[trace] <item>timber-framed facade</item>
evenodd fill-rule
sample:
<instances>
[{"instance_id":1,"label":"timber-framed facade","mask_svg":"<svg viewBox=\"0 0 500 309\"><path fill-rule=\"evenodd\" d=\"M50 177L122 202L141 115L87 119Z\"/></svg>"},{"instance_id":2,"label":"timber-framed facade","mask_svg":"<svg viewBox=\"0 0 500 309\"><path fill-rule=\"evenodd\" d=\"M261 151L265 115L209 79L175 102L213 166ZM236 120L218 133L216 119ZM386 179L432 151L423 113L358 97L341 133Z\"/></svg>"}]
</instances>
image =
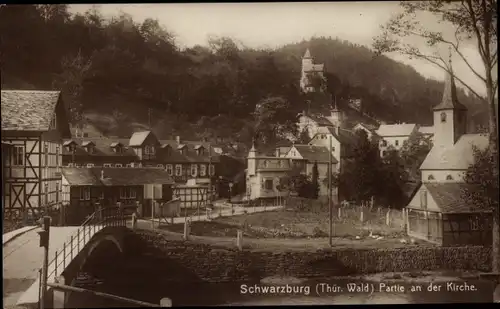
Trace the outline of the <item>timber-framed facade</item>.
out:
<instances>
[{"instance_id":1,"label":"timber-framed facade","mask_svg":"<svg viewBox=\"0 0 500 309\"><path fill-rule=\"evenodd\" d=\"M26 223L30 218L35 219L59 207L61 199L60 195L62 159L62 140L71 136L66 112L59 91L35 91L1 90L2 130L2 142L9 143L10 147L4 162L4 185L3 206L4 218L11 220L22 220Z\"/></svg>"}]
</instances>

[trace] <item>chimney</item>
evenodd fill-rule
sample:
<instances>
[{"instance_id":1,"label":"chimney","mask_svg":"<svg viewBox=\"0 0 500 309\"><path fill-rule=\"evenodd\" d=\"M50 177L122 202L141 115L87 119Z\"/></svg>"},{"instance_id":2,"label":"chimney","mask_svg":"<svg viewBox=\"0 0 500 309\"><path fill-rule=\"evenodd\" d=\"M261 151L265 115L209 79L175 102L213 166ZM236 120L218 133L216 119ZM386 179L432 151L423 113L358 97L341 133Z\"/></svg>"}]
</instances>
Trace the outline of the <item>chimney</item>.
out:
<instances>
[{"instance_id":1,"label":"chimney","mask_svg":"<svg viewBox=\"0 0 500 309\"><path fill-rule=\"evenodd\" d=\"M181 140L179 135L177 135L176 137L176 141L179 145L181 142Z\"/></svg>"},{"instance_id":2,"label":"chimney","mask_svg":"<svg viewBox=\"0 0 500 309\"><path fill-rule=\"evenodd\" d=\"M104 180L104 170L101 170L101 180Z\"/></svg>"}]
</instances>

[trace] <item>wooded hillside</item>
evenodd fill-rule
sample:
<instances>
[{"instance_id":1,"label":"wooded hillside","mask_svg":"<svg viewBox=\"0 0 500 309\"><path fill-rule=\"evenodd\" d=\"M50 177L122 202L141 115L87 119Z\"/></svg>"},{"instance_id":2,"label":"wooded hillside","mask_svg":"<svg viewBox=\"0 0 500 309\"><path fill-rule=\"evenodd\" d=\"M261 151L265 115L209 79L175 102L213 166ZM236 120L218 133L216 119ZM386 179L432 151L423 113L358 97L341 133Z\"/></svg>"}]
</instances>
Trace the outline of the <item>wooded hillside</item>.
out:
<instances>
[{"instance_id":1,"label":"wooded hillside","mask_svg":"<svg viewBox=\"0 0 500 309\"><path fill-rule=\"evenodd\" d=\"M308 46L317 63L324 63L328 72L328 89L342 101L352 98L362 99L364 110L378 119L390 122L414 122L431 125L431 108L439 102L442 94L443 83L423 78L414 69L383 56L375 57L369 49L335 38L316 38L296 44L290 44L274 50L258 50L246 47L228 38L209 38L206 44L182 50L176 44L173 36L155 20L149 19L137 24L129 15L121 15L106 21L97 10L90 10L82 15L69 15L66 5L1 5L0 10L0 24L2 89L62 89L74 122L83 120L92 123L113 135L125 135L136 126L148 126L148 121L159 136L183 135L187 138L228 137L248 142L253 134L253 114L256 104L270 97L281 97L288 101L293 110L298 112L304 109L304 100L299 91L301 57ZM481 122L484 112L473 98L460 91L459 98L470 108L471 122L475 126Z\"/></svg>"}]
</instances>

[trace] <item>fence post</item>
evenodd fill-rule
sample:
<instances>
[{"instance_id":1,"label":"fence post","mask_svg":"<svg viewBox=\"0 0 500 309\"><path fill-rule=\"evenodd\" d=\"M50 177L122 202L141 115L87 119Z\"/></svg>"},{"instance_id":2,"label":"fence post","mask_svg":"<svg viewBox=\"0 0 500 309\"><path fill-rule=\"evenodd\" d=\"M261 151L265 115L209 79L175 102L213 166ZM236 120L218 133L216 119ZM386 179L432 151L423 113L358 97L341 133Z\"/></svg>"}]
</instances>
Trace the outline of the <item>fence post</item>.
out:
<instances>
[{"instance_id":1,"label":"fence post","mask_svg":"<svg viewBox=\"0 0 500 309\"><path fill-rule=\"evenodd\" d=\"M172 307L172 302L170 298L162 298L160 301L160 307Z\"/></svg>"},{"instance_id":2,"label":"fence post","mask_svg":"<svg viewBox=\"0 0 500 309\"><path fill-rule=\"evenodd\" d=\"M386 225L389 226L390 226L390 215L391 209L389 208L386 214Z\"/></svg>"},{"instance_id":3,"label":"fence post","mask_svg":"<svg viewBox=\"0 0 500 309\"><path fill-rule=\"evenodd\" d=\"M70 239L71 247L70 251L71 253L71 260L74 258L73 249L74 236L72 234L71 237L71 241Z\"/></svg>"},{"instance_id":4,"label":"fence post","mask_svg":"<svg viewBox=\"0 0 500 309\"><path fill-rule=\"evenodd\" d=\"M363 223L364 221L364 208L363 203L360 208L360 222Z\"/></svg>"},{"instance_id":5,"label":"fence post","mask_svg":"<svg viewBox=\"0 0 500 309\"><path fill-rule=\"evenodd\" d=\"M237 235L237 241L236 239L238 250L242 251L240 250L242 250L243 242L243 234L242 230L239 230L238 228Z\"/></svg>"},{"instance_id":6,"label":"fence post","mask_svg":"<svg viewBox=\"0 0 500 309\"><path fill-rule=\"evenodd\" d=\"M132 215L132 230L135 230L136 229L137 219L136 213L135 211Z\"/></svg>"},{"instance_id":7,"label":"fence post","mask_svg":"<svg viewBox=\"0 0 500 309\"><path fill-rule=\"evenodd\" d=\"M340 221L342 214L342 213L340 205L339 204L338 211L338 218Z\"/></svg>"},{"instance_id":8,"label":"fence post","mask_svg":"<svg viewBox=\"0 0 500 309\"><path fill-rule=\"evenodd\" d=\"M54 277L57 277L58 274L57 271L58 262L57 264L58 256L58 252L56 249L55 254L54 269L55 267L54 273Z\"/></svg>"},{"instance_id":9,"label":"fence post","mask_svg":"<svg viewBox=\"0 0 500 309\"><path fill-rule=\"evenodd\" d=\"M189 238L189 231L190 233L189 228L190 223L186 218L184 226L184 234L183 236L184 240L188 240Z\"/></svg>"},{"instance_id":10,"label":"fence post","mask_svg":"<svg viewBox=\"0 0 500 309\"><path fill-rule=\"evenodd\" d=\"M53 289L53 307L54 309L65 308L65 294L66 294L64 290L57 289ZM65 280L64 276L58 276L56 282L59 284L65 285Z\"/></svg>"}]
</instances>

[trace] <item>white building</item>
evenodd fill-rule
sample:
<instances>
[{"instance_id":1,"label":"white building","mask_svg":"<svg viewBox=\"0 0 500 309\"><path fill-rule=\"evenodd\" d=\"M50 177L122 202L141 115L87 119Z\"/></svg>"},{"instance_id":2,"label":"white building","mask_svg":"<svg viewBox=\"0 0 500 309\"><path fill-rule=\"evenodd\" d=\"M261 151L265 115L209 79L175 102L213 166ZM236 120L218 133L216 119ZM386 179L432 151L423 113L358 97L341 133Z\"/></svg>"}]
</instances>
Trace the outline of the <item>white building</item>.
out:
<instances>
[{"instance_id":1,"label":"white building","mask_svg":"<svg viewBox=\"0 0 500 309\"><path fill-rule=\"evenodd\" d=\"M379 143L380 155L384 156L386 151L390 148L393 148L397 150L401 149L405 141L406 141L419 130L417 124L382 124L375 132L380 138Z\"/></svg>"},{"instance_id":2,"label":"white building","mask_svg":"<svg viewBox=\"0 0 500 309\"><path fill-rule=\"evenodd\" d=\"M311 77L315 77L320 78L322 81L324 77L324 64L314 64L313 59L311 56L309 49L307 49L302 59L302 66L300 83L300 87L302 91L306 93L315 91L314 83Z\"/></svg>"}]
</instances>

